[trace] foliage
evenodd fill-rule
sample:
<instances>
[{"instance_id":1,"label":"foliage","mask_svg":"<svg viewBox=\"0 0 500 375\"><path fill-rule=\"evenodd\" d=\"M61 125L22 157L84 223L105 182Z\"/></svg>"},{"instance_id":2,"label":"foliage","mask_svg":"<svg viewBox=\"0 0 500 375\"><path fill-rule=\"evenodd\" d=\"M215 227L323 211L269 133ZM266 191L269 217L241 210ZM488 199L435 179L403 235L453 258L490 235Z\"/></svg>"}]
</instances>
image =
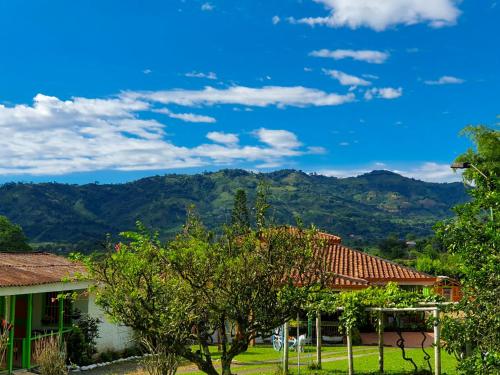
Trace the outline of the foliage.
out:
<instances>
[{"instance_id":1,"label":"foliage","mask_svg":"<svg viewBox=\"0 0 500 375\"><path fill-rule=\"evenodd\" d=\"M232 212L231 219L231 225L238 234L243 234L250 229L250 214L249 216L247 197L245 191L242 189L238 189L235 196L234 205Z\"/></svg>"},{"instance_id":2,"label":"foliage","mask_svg":"<svg viewBox=\"0 0 500 375\"><path fill-rule=\"evenodd\" d=\"M30 251L32 250L28 243L26 238L21 227L12 223L4 216L0 216L0 248L2 251L23 252Z\"/></svg>"},{"instance_id":3,"label":"foliage","mask_svg":"<svg viewBox=\"0 0 500 375\"><path fill-rule=\"evenodd\" d=\"M486 374L500 372L500 212L500 132L483 126L476 127L468 127L463 131L475 142L475 149L471 149L457 158L457 162L467 162L473 165L463 173L464 181L474 186L470 191L472 200L455 208L456 217L437 226L437 234L451 253L458 257L462 274L461 280L463 297L458 305L451 308L451 312L444 321L444 336L447 341L447 349L455 353L460 360L459 368L462 372L470 374Z\"/></svg>"},{"instance_id":4,"label":"foliage","mask_svg":"<svg viewBox=\"0 0 500 375\"><path fill-rule=\"evenodd\" d=\"M97 353L97 339L99 336L99 327L100 319L92 317L87 314L82 314L73 326L73 329L67 340L68 362L80 365L87 365L91 363L94 355Z\"/></svg>"},{"instance_id":5,"label":"foliage","mask_svg":"<svg viewBox=\"0 0 500 375\"><path fill-rule=\"evenodd\" d=\"M318 311L332 314L339 311L341 312L339 320L340 327L345 330L351 330L363 323L367 316L365 309L381 307L383 308L390 307L398 308L407 307L416 307L421 302L432 302L439 301L439 297L434 295L425 296L421 293L414 291L403 290L394 283L389 283L383 287L371 287L359 290L336 292L328 290L319 290L314 293L310 294L306 308L309 312L314 314Z\"/></svg>"},{"instance_id":6,"label":"foliage","mask_svg":"<svg viewBox=\"0 0 500 375\"><path fill-rule=\"evenodd\" d=\"M264 179L267 183L274 217L278 223L295 225L295 216L300 216L306 227L313 223L326 232L341 235L344 243L353 246L372 245L392 232L399 238L404 238L409 233L413 233L419 238L432 235L432 227L436 221L451 216L451 207L468 199L463 185L459 183L441 184L423 182L408 178L386 171L376 171L356 177L342 179L309 174L293 170L284 170L267 173L254 173L241 170L222 170L217 172L192 175L182 175L174 174L151 177L124 184L104 184L70 185L51 183L28 184L22 183L0 185L0 215L5 215L21 225L32 242L37 242L37 248L54 252L89 251L104 243L106 232L116 237L120 231L134 230L136 220L141 220L147 227L158 231L160 240L172 239L181 229L184 221L186 207L194 203L203 221L210 230L217 230L230 220L236 192L240 189L246 190L249 206L255 206L258 182Z\"/></svg>"},{"instance_id":7,"label":"foliage","mask_svg":"<svg viewBox=\"0 0 500 375\"><path fill-rule=\"evenodd\" d=\"M34 359L39 369L41 375L64 375L68 374L65 358L66 354L61 344L58 336L54 335L53 336L45 337L35 341L34 344Z\"/></svg>"},{"instance_id":8,"label":"foliage","mask_svg":"<svg viewBox=\"0 0 500 375\"><path fill-rule=\"evenodd\" d=\"M133 328L139 335L157 348L161 348L165 356L171 352L196 364L199 369L208 374L217 374L209 348L210 338L216 331L220 337L222 374L230 374L233 357L247 350L251 340L258 336L268 336L272 330L294 316L304 301L309 286L317 281L320 271L312 252L319 240L314 229L291 228L271 225L264 212L268 206L262 195L256 214L257 228L251 228L242 234L230 227L216 236L203 226L198 215L191 209L182 232L172 241L163 246L156 235L150 235L140 224L137 232L125 233L126 240L100 259L90 263L91 277L98 281L97 300L104 310L118 321ZM193 350L191 344L196 344L200 349Z\"/></svg>"}]
</instances>

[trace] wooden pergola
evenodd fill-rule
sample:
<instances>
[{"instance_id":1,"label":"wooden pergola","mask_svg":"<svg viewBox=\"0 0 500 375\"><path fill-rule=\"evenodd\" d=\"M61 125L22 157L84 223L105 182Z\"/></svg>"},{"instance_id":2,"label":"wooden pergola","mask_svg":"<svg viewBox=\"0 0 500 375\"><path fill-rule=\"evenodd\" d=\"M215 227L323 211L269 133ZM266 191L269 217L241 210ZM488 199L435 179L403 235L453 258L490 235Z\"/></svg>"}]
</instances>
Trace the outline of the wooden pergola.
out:
<instances>
[{"instance_id":1,"label":"wooden pergola","mask_svg":"<svg viewBox=\"0 0 500 375\"><path fill-rule=\"evenodd\" d=\"M441 352L440 333L441 329L440 316L440 309L438 304L431 306L396 308L384 308L380 307L370 308L366 308L365 311L377 313L378 357L379 372L384 373L384 313L420 312L428 312L432 313L434 321L433 327L434 339L433 343L434 351L434 375L441 375ZM321 369L321 348L322 344L321 325L321 316L319 311L316 316L316 363ZM354 362L352 346L352 331L348 329L346 333L347 343L348 373L354 375ZM288 340L285 338L283 352L283 374L288 373L289 358L288 351ZM285 322L284 329L284 337L288 337L289 333L289 324ZM299 367L299 375L300 373L300 354L298 355ZM342 308L337 309L342 311Z\"/></svg>"}]
</instances>

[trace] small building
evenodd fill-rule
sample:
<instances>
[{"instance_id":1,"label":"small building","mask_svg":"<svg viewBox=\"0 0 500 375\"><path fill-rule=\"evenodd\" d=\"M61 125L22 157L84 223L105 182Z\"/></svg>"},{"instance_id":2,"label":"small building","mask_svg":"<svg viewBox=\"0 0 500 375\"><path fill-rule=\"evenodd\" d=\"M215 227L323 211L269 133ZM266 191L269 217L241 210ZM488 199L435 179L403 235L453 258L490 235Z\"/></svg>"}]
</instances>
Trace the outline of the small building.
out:
<instances>
[{"instance_id":1,"label":"small building","mask_svg":"<svg viewBox=\"0 0 500 375\"><path fill-rule=\"evenodd\" d=\"M435 284L434 285L434 292L439 295L443 296L446 301L451 302L458 302L462 297L462 292L460 283L458 281L446 276L438 276Z\"/></svg>"},{"instance_id":2,"label":"small building","mask_svg":"<svg viewBox=\"0 0 500 375\"><path fill-rule=\"evenodd\" d=\"M41 252L25 253L10 253L0 252L0 322L0 326L8 324L13 325L9 332L9 343L6 353L4 363L0 363L0 371L5 368L9 374L15 369L28 369L32 367L32 350L34 342L42 337L53 335L63 336L69 333L72 328L74 312L77 310L82 313L100 319L97 347L99 352L107 350L120 351L133 344L131 332L129 328L113 324L108 321L101 310L96 306L94 296L88 293L89 282L73 277L86 271L84 267L63 257ZM73 298L59 298L68 294L72 294Z\"/></svg>"}]
</instances>

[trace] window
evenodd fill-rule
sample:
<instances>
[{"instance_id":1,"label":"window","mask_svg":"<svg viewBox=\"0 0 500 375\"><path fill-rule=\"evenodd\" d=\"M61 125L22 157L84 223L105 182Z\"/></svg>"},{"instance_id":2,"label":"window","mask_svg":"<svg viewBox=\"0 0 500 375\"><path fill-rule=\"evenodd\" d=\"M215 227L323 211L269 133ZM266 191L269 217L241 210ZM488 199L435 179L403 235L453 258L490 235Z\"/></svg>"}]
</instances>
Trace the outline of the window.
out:
<instances>
[{"instance_id":1,"label":"window","mask_svg":"<svg viewBox=\"0 0 500 375\"><path fill-rule=\"evenodd\" d=\"M452 288L450 287L443 287L442 292L442 294L446 301L452 301Z\"/></svg>"},{"instance_id":2,"label":"window","mask_svg":"<svg viewBox=\"0 0 500 375\"><path fill-rule=\"evenodd\" d=\"M44 315L42 319L42 323L48 325L57 325L59 322L59 307L58 292L51 292L45 293L44 306ZM63 305L64 313L64 324L71 324L72 308L71 299L67 298L64 301L64 307Z\"/></svg>"}]
</instances>

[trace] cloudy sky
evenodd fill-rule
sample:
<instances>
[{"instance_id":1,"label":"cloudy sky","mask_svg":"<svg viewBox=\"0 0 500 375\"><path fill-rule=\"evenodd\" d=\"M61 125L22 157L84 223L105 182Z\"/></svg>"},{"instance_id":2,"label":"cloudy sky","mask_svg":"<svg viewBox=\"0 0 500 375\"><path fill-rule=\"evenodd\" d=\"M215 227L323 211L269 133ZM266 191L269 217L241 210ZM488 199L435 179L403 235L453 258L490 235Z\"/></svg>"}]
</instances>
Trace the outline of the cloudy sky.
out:
<instances>
[{"instance_id":1,"label":"cloudy sky","mask_svg":"<svg viewBox=\"0 0 500 375\"><path fill-rule=\"evenodd\" d=\"M429 181L450 181L458 179L449 169L450 162L470 145L457 134L466 124L495 124L500 110L500 6L496 1L416 0L201 0L135 1L130 0L44 1L7 0L0 2L0 181L120 182L155 174L175 172L189 173L226 168L241 168L264 171L291 168L341 177L359 174L374 169L386 169Z\"/></svg>"}]
</instances>

